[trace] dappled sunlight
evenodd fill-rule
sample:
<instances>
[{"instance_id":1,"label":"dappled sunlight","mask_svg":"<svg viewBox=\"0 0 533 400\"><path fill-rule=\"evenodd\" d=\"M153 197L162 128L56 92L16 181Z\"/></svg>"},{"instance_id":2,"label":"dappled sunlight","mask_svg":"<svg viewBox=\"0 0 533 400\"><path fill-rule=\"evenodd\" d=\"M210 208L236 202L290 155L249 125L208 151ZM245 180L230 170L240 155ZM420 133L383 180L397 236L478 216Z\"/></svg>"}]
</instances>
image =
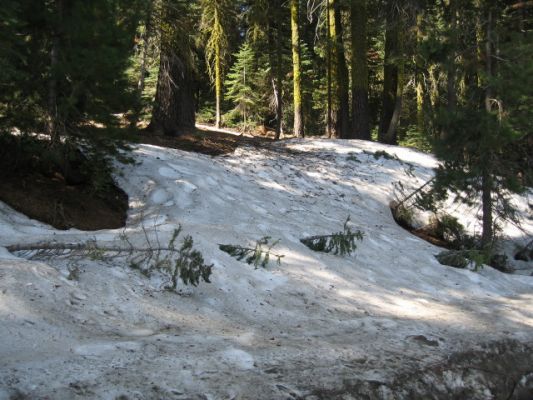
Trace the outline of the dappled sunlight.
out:
<instances>
[{"instance_id":1,"label":"dappled sunlight","mask_svg":"<svg viewBox=\"0 0 533 400\"><path fill-rule=\"evenodd\" d=\"M385 359L399 364L437 361L451 352L483 339L528 338L533 330L533 283L516 276L501 276L490 268L479 273L443 267L433 258L439 249L409 234L394 223L389 207L395 180L410 188L419 186L432 172L417 165L411 177L405 170L406 166L397 160L379 159L365 152L385 149L394 155L396 149L368 143L313 140L275 143L265 148L241 147L233 155L211 158L139 144L135 153L137 165L125 166L120 180L131 197L129 219L125 229L101 231L90 235L77 231L57 233L57 240L82 241L95 239L105 244L126 245L124 234L132 244L152 249L167 246L175 229L181 224L183 233L174 244L180 246L185 235L190 235L206 263L214 265L210 281L193 288L178 284L177 294L164 289L171 279L163 268L147 278L128 266L128 257L115 258L107 264L92 259L82 263L79 281L66 283L68 257L48 261L62 271L63 277L40 276L38 267L32 273L49 286L58 289L54 298L34 298L21 290L8 301L0 294L0 319L9 318L10 312L19 315L13 326L27 334L38 329L50 333L49 320L75 339L63 353L86 366L84 357L106 360L123 357L134 364L148 358L152 367L161 368L165 359L173 373L177 370L189 377L206 370L237 374L251 370L276 379L296 367L348 377L355 371L371 379L382 379L374 362ZM365 233L352 255L339 256L315 252L300 242L303 237L341 232L348 215L351 227ZM265 268L257 268L220 250L220 243L253 248L265 235L277 243ZM39 226L10 223L20 242L38 240L50 233ZM405 157L423 164L426 156L407 151ZM283 255L279 266L274 255ZM354 154L360 162L347 160ZM29 318L36 326L23 323Z\"/></svg>"}]
</instances>

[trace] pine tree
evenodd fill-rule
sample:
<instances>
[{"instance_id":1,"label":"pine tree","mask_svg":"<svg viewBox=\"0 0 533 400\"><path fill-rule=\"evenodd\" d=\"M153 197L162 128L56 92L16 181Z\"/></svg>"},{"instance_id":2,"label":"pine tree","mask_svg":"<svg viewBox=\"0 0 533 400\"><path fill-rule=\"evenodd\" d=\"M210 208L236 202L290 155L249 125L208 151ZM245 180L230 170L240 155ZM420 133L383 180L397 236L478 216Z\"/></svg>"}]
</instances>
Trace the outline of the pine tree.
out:
<instances>
[{"instance_id":1,"label":"pine tree","mask_svg":"<svg viewBox=\"0 0 533 400\"><path fill-rule=\"evenodd\" d=\"M401 112L404 80L404 73L403 44L404 34L403 29L405 28L403 12L404 0L391 0L386 2L386 21L385 44L384 77L382 100L382 112L379 129L379 141L383 143L393 144L397 144L397 129Z\"/></svg>"},{"instance_id":2,"label":"pine tree","mask_svg":"<svg viewBox=\"0 0 533 400\"><path fill-rule=\"evenodd\" d=\"M255 55L248 41L241 46L239 52L234 55L235 61L227 77L225 84L227 88L226 98L235 104L235 111L241 113L244 131L247 131L250 121L254 116L255 109L260 100L256 90L257 74L254 63Z\"/></svg>"},{"instance_id":3,"label":"pine tree","mask_svg":"<svg viewBox=\"0 0 533 400\"><path fill-rule=\"evenodd\" d=\"M160 47L160 63L156 93L151 120L148 130L171 136L177 135L185 130L195 129L195 106L193 86L193 68L192 39L189 33L192 28L190 15L191 11L190 5L182 3L176 0L162 0L159 13L160 17L159 23Z\"/></svg>"},{"instance_id":4,"label":"pine tree","mask_svg":"<svg viewBox=\"0 0 533 400\"><path fill-rule=\"evenodd\" d=\"M299 17L299 0L291 0L290 6L291 14L291 36L293 65L293 91L294 113L294 134L298 137L304 137L304 127L302 101L301 74L301 53Z\"/></svg>"},{"instance_id":5,"label":"pine tree","mask_svg":"<svg viewBox=\"0 0 533 400\"><path fill-rule=\"evenodd\" d=\"M86 121L98 122L108 125L116 122L113 114L126 110L133 104L125 72L129 65L129 57L139 16L140 0L129 2L106 0L97 0L89 2L78 0L57 0L46 2L35 2L27 0L15 1L10 0L1 6L6 19L2 18L1 30L5 30L7 41L5 51L9 52L5 61L14 62L13 69L6 65L5 72L10 75L11 84L1 88L4 93L16 94L6 112L13 125L23 129L49 133L54 143L59 144L61 136L73 133L81 134L80 123Z\"/></svg>"},{"instance_id":6,"label":"pine tree","mask_svg":"<svg viewBox=\"0 0 533 400\"><path fill-rule=\"evenodd\" d=\"M516 156L520 151L520 144L529 133L528 126L517 122L525 120L521 117L531 120L531 108L517 106L523 101L531 103L531 96L527 93L531 77L527 75L527 55L531 54L533 46L529 43L522 48L523 52L516 56L515 50L509 50L520 43L513 31L507 27L503 18L504 13L500 6L488 2L481 7L473 9L477 16L478 26L477 30L478 42L477 52L468 51L469 42L451 41L456 47L447 50L452 54L463 53L462 65L458 65L458 61L445 63L445 67L460 71L462 66L465 70L464 79L472 86L461 98L448 94L448 104L440 107L437 122L443 134L436 143L435 153L443 162L436 175L435 192L444 197L449 190L460 195L460 200L469 203L480 201L482 206L482 232L480 246L484 249L491 248L494 242L494 215L512 220L516 217L508 193L522 191L531 173L531 166L525 161L528 157ZM478 77L477 84L470 79L474 74ZM449 90L455 90L456 85L447 84ZM479 67L471 72L472 65ZM467 9L461 9L462 13L471 11Z\"/></svg>"},{"instance_id":7,"label":"pine tree","mask_svg":"<svg viewBox=\"0 0 533 400\"><path fill-rule=\"evenodd\" d=\"M352 130L352 134L354 138L370 140L369 114L368 95L368 77L367 54L367 4L366 0L351 0L352 57L351 61L352 83L352 111L353 115Z\"/></svg>"},{"instance_id":8,"label":"pine tree","mask_svg":"<svg viewBox=\"0 0 533 400\"><path fill-rule=\"evenodd\" d=\"M226 62L226 56L229 49L229 43L228 39L230 28L235 22L234 13L234 2L231 0L201 0L202 15L201 24L201 29L203 36L207 38L206 44L205 48L209 75L211 80L215 87L216 107L215 105L216 120L215 124L216 128L220 128L221 120L221 105L225 66Z\"/></svg>"}]
</instances>

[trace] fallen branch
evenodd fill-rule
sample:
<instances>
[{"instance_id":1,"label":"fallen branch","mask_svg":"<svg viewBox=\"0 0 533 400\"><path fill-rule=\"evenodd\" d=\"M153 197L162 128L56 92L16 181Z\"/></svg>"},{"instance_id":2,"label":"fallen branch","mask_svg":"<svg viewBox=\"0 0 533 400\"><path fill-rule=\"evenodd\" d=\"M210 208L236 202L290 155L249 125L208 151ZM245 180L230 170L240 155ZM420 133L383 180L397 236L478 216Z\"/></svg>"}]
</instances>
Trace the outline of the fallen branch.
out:
<instances>
[{"instance_id":1,"label":"fallen branch","mask_svg":"<svg viewBox=\"0 0 533 400\"><path fill-rule=\"evenodd\" d=\"M7 250L13 253L23 253L22 256L28 259L50 259L55 257L88 258L93 260L110 261L122 257L128 262L130 267L138 270L148 276L155 270L170 275L170 284L167 289L176 289L178 278L182 280L184 284L191 284L196 287L201 280L209 283L209 279L213 265L206 265L201 253L193 248L193 240L191 236L185 236L180 248L175 248L175 242L181 231L181 225L175 230L167 246L161 246L156 235L156 241L159 246L153 247L147 231L143 228L145 246L134 246L124 233L119 236L121 244L99 245L95 239L79 243L44 242L8 246Z\"/></svg>"},{"instance_id":2,"label":"fallen branch","mask_svg":"<svg viewBox=\"0 0 533 400\"><path fill-rule=\"evenodd\" d=\"M161 247L155 248L131 247L125 248L118 246L104 246L96 245L96 242L92 241L77 243L45 242L41 242L32 244L15 245L7 246L6 249L12 253L16 252L31 251L80 251L96 249L106 252L145 252L168 251L175 251L175 249L168 247Z\"/></svg>"}]
</instances>

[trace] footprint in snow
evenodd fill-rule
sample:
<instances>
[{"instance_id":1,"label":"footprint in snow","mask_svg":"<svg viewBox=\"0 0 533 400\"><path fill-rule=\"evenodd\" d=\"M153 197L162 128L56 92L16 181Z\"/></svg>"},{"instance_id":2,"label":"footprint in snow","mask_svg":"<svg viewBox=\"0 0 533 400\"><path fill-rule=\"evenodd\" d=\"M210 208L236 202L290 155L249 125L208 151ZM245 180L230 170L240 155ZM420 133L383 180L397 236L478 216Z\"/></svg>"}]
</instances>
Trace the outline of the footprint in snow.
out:
<instances>
[{"instance_id":1,"label":"footprint in snow","mask_svg":"<svg viewBox=\"0 0 533 400\"><path fill-rule=\"evenodd\" d=\"M159 205L163 204L171 200L172 196L171 194L164 189L157 189L157 190L153 192L151 196L151 200L154 204Z\"/></svg>"}]
</instances>

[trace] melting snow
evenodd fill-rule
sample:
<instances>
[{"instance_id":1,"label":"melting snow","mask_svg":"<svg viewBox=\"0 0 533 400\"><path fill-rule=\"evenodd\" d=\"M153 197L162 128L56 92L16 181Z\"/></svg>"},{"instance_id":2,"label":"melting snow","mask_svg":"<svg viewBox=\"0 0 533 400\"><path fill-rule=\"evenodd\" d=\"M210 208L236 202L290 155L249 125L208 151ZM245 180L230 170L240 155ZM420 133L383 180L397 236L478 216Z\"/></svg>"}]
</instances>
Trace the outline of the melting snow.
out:
<instances>
[{"instance_id":1,"label":"melting snow","mask_svg":"<svg viewBox=\"0 0 533 400\"><path fill-rule=\"evenodd\" d=\"M478 273L441 266L432 256L441 250L411 235L394 223L389 208L395 180L412 189L430 178L437 162L430 156L412 150L359 141L293 140L262 149L242 147L233 154L217 158L147 145L138 146L134 153L140 164L122 167L124 176L118 181L130 196L131 211L125 232L134 240L142 240L145 231L157 230L160 243L166 243L180 223L209 263L214 263L212 283L182 290L181 296L160 290L160 281L148 279L128 267L87 260L79 263L80 281L68 281L67 259L33 263L10 255L1 246L42 241L114 240L123 230L86 233L75 230L61 232L29 219L0 203L0 389L0 399L9 397L16 389L33 397L65 398L113 398L122 394L135 398L247 398L282 399L317 388L334 388L353 378L384 382L397 372L443 360L452 352L471 348L481 341L511 339L533 342L533 277L503 274L487 266ZM312 252L298 241L305 236L338 232L349 215L354 227L366 233L353 256L342 257ZM255 269L218 250L218 243L250 245L265 235L281 240L275 251L285 256L280 267L272 262L267 269ZM373 152L383 150L403 160L374 159ZM532 235L532 220L527 218L522 229ZM518 199L522 212L528 212L528 200ZM472 229L477 229L475 215L471 215ZM519 235L509 226L510 235ZM427 341L411 340L423 336Z\"/></svg>"}]
</instances>

